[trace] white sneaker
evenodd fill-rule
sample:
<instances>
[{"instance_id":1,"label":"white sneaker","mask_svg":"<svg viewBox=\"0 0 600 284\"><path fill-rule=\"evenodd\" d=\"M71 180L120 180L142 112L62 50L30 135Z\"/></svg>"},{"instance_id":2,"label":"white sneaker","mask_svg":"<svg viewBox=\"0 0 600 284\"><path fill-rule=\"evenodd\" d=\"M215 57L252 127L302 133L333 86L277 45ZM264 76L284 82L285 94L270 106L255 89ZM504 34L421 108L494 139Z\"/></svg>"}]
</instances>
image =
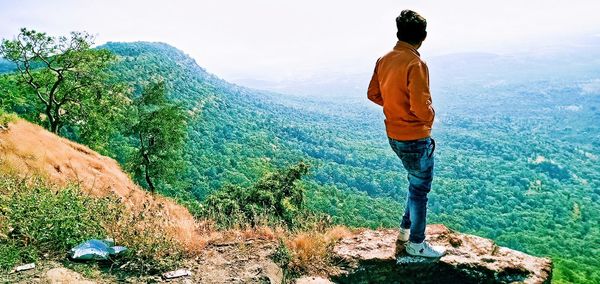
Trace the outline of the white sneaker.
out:
<instances>
[{"instance_id":1,"label":"white sneaker","mask_svg":"<svg viewBox=\"0 0 600 284\"><path fill-rule=\"evenodd\" d=\"M438 258L443 256L446 252L444 248L439 246L430 246L428 242L423 241L422 243L418 243L408 242L405 246L407 253L414 256L419 256L431 258Z\"/></svg>"},{"instance_id":2,"label":"white sneaker","mask_svg":"<svg viewBox=\"0 0 600 284\"><path fill-rule=\"evenodd\" d=\"M402 242L407 242L409 240L410 230L411 229L407 229L401 228L400 229L398 237L398 240Z\"/></svg>"}]
</instances>

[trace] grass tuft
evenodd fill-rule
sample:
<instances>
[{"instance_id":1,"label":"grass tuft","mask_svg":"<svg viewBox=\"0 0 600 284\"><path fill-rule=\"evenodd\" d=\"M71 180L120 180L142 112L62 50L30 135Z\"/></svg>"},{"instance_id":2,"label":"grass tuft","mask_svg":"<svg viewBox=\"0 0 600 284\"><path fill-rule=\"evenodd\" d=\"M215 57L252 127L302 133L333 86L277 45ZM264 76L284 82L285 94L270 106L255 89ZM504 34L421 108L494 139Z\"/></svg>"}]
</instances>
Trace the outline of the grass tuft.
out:
<instances>
[{"instance_id":1,"label":"grass tuft","mask_svg":"<svg viewBox=\"0 0 600 284\"><path fill-rule=\"evenodd\" d=\"M319 231L306 231L298 233L287 240L286 244L291 252L291 259L288 266L292 270L297 271L303 274L314 275L327 275L332 265L333 261L331 257L333 247L338 240L350 234L349 229L340 226L336 226L326 230L325 232Z\"/></svg>"},{"instance_id":2,"label":"grass tuft","mask_svg":"<svg viewBox=\"0 0 600 284\"><path fill-rule=\"evenodd\" d=\"M18 118L19 117L15 114L11 113L7 113L3 110L0 107L0 129L5 129L8 127L8 123L16 121Z\"/></svg>"}]
</instances>

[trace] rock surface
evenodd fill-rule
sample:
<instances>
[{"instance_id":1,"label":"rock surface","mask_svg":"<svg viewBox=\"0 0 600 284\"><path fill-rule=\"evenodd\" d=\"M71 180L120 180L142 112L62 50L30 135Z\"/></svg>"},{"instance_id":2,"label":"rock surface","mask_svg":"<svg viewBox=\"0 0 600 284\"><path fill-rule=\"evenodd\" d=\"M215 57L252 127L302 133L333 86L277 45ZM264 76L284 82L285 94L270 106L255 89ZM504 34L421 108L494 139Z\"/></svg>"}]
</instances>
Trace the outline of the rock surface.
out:
<instances>
[{"instance_id":1,"label":"rock surface","mask_svg":"<svg viewBox=\"0 0 600 284\"><path fill-rule=\"evenodd\" d=\"M308 277L310 276L304 276L306 277L302 277L296 280L295 284L332 284L335 282L331 282L329 279L321 278L323 277L314 276Z\"/></svg>"},{"instance_id":2,"label":"rock surface","mask_svg":"<svg viewBox=\"0 0 600 284\"><path fill-rule=\"evenodd\" d=\"M397 242L398 231L393 229L371 230L366 230L340 240L334 248L334 257L340 261L338 272L330 276L331 280L338 283L551 283L552 263L550 259L531 256L518 251L498 246L491 240L480 237L455 232L442 225L429 225L426 232L427 238L432 244L444 246L447 250L447 254L439 259L432 259L410 256L405 253L403 243Z\"/></svg>"},{"instance_id":3,"label":"rock surface","mask_svg":"<svg viewBox=\"0 0 600 284\"><path fill-rule=\"evenodd\" d=\"M186 278L189 283L207 283L211 284L224 283L252 284L256 283L273 284L283 283L283 271L278 265L274 263L270 257L274 252L277 246L276 242L272 240L250 239L248 240L237 240L229 242L219 242L209 244L201 253L196 260L188 262L186 266L192 272L192 276L188 277L181 279L175 279L170 283L185 283Z\"/></svg>"},{"instance_id":4,"label":"rock surface","mask_svg":"<svg viewBox=\"0 0 600 284\"><path fill-rule=\"evenodd\" d=\"M95 284L96 282L91 281L87 280L82 276L78 273L68 269L64 268L55 268L47 271L42 279L41 283L56 284L76 283L79 284Z\"/></svg>"}]
</instances>

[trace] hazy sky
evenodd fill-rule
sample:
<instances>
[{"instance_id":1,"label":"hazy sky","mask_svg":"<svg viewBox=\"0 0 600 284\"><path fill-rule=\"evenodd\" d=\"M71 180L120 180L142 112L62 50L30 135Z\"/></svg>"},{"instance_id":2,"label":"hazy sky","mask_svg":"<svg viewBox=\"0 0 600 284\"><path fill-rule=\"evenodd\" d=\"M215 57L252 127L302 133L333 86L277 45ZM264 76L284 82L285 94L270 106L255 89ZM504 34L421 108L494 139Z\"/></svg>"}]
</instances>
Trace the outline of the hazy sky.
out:
<instances>
[{"instance_id":1,"label":"hazy sky","mask_svg":"<svg viewBox=\"0 0 600 284\"><path fill-rule=\"evenodd\" d=\"M12 38L20 27L32 28L54 35L63 35L75 30L84 30L97 35L97 43L112 41L160 41L168 43L193 56L201 66L226 79L249 78L276 80L307 76L327 69L342 72L358 72L373 65L375 59L395 44L395 18L402 9L414 9L428 19L429 37L421 50L424 56L473 51L506 53L531 49L535 46L600 33L600 0L524 0L470 1L459 0L417 1L387 0L382 1L328 0L237 0L162 1L152 0L57 0L49 1L13 0L0 0L0 38Z\"/></svg>"}]
</instances>

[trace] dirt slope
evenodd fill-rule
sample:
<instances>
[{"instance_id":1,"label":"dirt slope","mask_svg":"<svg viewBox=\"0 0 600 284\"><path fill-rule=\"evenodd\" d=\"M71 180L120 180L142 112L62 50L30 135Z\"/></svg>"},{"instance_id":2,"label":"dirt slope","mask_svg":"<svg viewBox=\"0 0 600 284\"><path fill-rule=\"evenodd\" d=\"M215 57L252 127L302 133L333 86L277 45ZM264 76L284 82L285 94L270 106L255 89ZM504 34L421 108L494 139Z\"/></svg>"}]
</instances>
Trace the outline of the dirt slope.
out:
<instances>
[{"instance_id":1,"label":"dirt slope","mask_svg":"<svg viewBox=\"0 0 600 284\"><path fill-rule=\"evenodd\" d=\"M39 175L45 177L49 182L59 185L64 185L70 183L77 183L89 194L97 196L105 196L112 193L119 197L130 208L134 210L146 204L152 204L167 221L165 231L173 235L172 237L184 244L192 244L200 239L195 220L187 209L166 198L152 195L137 186L113 159L100 155L87 147L58 136L22 119L9 123L7 129L0 130L0 170L23 176Z\"/></svg>"}]
</instances>

